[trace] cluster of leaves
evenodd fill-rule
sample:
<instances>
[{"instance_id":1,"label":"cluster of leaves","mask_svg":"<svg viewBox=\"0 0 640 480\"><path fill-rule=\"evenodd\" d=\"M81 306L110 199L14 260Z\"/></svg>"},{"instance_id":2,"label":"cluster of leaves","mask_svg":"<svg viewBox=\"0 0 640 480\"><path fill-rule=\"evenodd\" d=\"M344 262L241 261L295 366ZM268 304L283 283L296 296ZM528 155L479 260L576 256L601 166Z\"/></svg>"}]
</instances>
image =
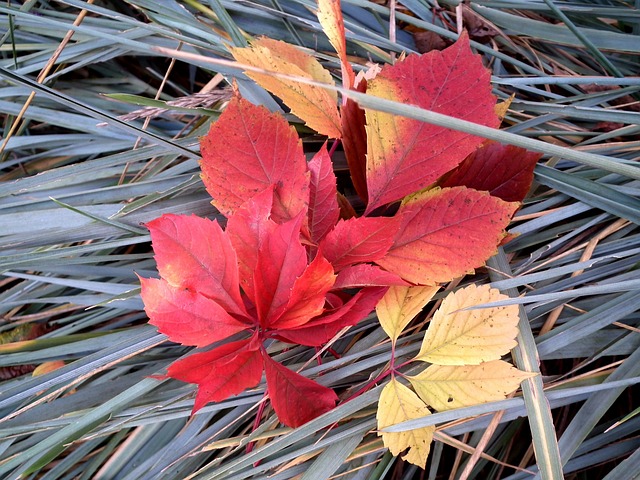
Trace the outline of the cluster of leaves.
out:
<instances>
[{"instance_id":1,"label":"cluster of leaves","mask_svg":"<svg viewBox=\"0 0 640 480\"><path fill-rule=\"evenodd\" d=\"M430 321L418 354L406 363L415 361L428 362L429 366L416 375L404 377L411 383L416 393L398 381L394 376L402 374L392 358L390 371L392 378L382 391L377 414L378 428L385 444L395 456L408 449L403 459L424 468L435 430L433 426L402 432L383 432L385 428L401 422L430 415L429 405L438 412L501 399L517 389L521 381L534 375L519 370L500 358L516 345L518 310L517 305L476 309L472 307L508 298L497 290L484 286L478 287L472 284L447 296ZM433 297L439 287L415 286L411 287L391 287L379 303L376 312L383 328L392 341L392 356L398 339L409 323Z\"/></svg>"},{"instance_id":2,"label":"cluster of leaves","mask_svg":"<svg viewBox=\"0 0 640 480\"><path fill-rule=\"evenodd\" d=\"M389 308L404 308L388 296L415 288L434 293L437 285L463 275L484 264L505 235L505 229L529 187L537 156L518 148L483 142L482 138L382 112L362 109L347 96L350 89L417 106L497 128L501 120L489 82L489 72L471 51L466 36L442 52L410 56L384 68L356 75L347 59L344 32L339 1L320 1L319 19L341 60L344 91L340 109L335 91L317 84L333 85L330 73L315 58L284 42L261 38L248 47L231 50L237 61L251 67L246 73L290 107L310 128L343 144L355 190L366 205L361 217L337 189L330 156L325 144L307 163L298 134L283 118L236 95L202 142L202 178L216 208L227 217L226 230L217 222L193 216L167 215L148 223L161 279L141 279L143 300L151 323L177 343L198 347L215 346L173 363L166 375L199 385L194 412L210 401L218 401L257 385L265 371L268 394L277 416L285 425L296 427L333 408L338 398L334 392L271 359L266 349L273 340L318 347L367 316L383 297ZM432 351L444 335L431 328L417 360L446 365L461 365L451 360L436 360ZM512 324L504 341L487 355L475 353L464 364L497 359L512 346L515 332ZM434 366L411 380L416 386L430 381ZM394 343L406 324L395 326ZM425 401L437 409L439 404L431 397ZM443 329L453 333L457 328L448 324Z\"/></svg>"}]
</instances>

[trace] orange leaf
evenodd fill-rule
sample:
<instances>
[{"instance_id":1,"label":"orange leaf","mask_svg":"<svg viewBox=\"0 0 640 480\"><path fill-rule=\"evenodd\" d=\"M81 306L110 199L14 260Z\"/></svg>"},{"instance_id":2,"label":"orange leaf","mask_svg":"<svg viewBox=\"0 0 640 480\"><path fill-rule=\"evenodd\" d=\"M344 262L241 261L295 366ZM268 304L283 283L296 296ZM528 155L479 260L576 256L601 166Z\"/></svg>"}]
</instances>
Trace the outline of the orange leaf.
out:
<instances>
[{"instance_id":1,"label":"orange leaf","mask_svg":"<svg viewBox=\"0 0 640 480\"><path fill-rule=\"evenodd\" d=\"M392 114L367 109L368 156L367 161L367 178L369 201L367 213L382 205L401 199L407 195L427 187L444 174L455 167L485 140L479 137ZM456 43L442 52L433 51L421 56L412 55L392 66L387 65L368 85L367 93L387 99L418 106L432 111L492 127L499 126L499 119L494 111L496 100L491 92L490 73L482 64L481 58L470 51L468 36L464 33Z\"/></svg>"},{"instance_id":2,"label":"orange leaf","mask_svg":"<svg viewBox=\"0 0 640 480\"><path fill-rule=\"evenodd\" d=\"M351 88L354 86L355 78L354 72L347 58L345 32L340 0L318 0L318 9L317 16L322 27L330 42L338 54L341 64L343 84L345 88Z\"/></svg>"},{"instance_id":3,"label":"orange leaf","mask_svg":"<svg viewBox=\"0 0 640 480\"><path fill-rule=\"evenodd\" d=\"M496 251L496 247L505 234L504 230L518 206L516 203L508 203L487 193L461 187L445 189L435 189L419 193L404 200L397 214L401 219L400 231L388 253L375 263L415 284L430 285L448 281L468 273L480 266Z\"/></svg>"},{"instance_id":4,"label":"orange leaf","mask_svg":"<svg viewBox=\"0 0 640 480\"><path fill-rule=\"evenodd\" d=\"M273 218L278 223L294 217L307 207L308 177L307 166L301 143L294 128L289 126L283 117L236 96L231 101L218 120L212 126L208 134L201 142L202 157L201 164L203 180L215 206L227 217L253 196L272 185L276 185L272 212Z\"/></svg>"},{"instance_id":5,"label":"orange leaf","mask_svg":"<svg viewBox=\"0 0 640 480\"><path fill-rule=\"evenodd\" d=\"M311 128L322 134L332 138L341 138L341 121L337 106L337 93L320 87L303 84L294 80L283 79L267 73L259 73L247 71L246 74L264 88L281 98L294 114L300 118ZM300 77L328 84L334 85L332 77L314 57L287 43L262 37L254 41L251 46L244 48L232 48L231 53L238 62L277 73Z\"/></svg>"}]
</instances>

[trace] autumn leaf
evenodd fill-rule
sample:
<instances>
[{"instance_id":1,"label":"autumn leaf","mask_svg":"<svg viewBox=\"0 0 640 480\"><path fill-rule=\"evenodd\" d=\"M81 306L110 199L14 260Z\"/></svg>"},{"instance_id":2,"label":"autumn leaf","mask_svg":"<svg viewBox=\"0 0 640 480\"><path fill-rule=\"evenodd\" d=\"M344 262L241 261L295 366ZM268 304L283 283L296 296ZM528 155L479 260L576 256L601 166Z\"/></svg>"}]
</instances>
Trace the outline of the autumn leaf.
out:
<instances>
[{"instance_id":1,"label":"autumn leaf","mask_svg":"<svg viewBox=\"0 0 640 480\"><path fill-rule=\"evenodd\" d=\"M307 265L307 254L299 239L302 219L300 216L283 224L276 225L270 234L264 238L259 246L256 267L254 274L254 299L260 324L265 327L281 315L288 301L294 281L302 274Z\"/></svg>"},{"instance_id":2,"label":"autumn leaf","mask_svg":"<svg viewBox=\"0 0 640 480\"><path fill-rule=\"evenodd\" d=\"M334 337L339 331L346 327L355 325L372 312L375 307L386 291L388 287L368 287L360 290L345 303L331 310L327 310L323 315L313 319L303 325L289 329L279 329L273 336L286 342L310 346L319 346L324 344Z\"/></svg>"},{"instance_id":3,"label":"autumn leaf","mask_svg":"<svg viewBox=\"0 0 640 480\"><path fill-rule=\"evenodd\" d=\"M378 435L382 437L384 446L388 448L393 455L398 456L408 448L408 452L401 458L424 469L430 449L430 445L436 428L432 426L401 432L386 432L380 431L390 426L405 421L425 417L431 413L423 401L413 392L394 378L384 387L381 393L376 417L377 419Z\"/></svg>"},{"instance_id":4,"label":"autumn leaf","mask_svg":"<svg viewBox=\"0 0 640 480\"><path fill-rule=\"evenodd\" d=\"M236 95L216 122L212 124L209 134L201 141L202 158L201 163L203 181L208 192L213 198L213 203L225 216L229 216L244 203L263 190L275 186L272 213L274 222L282 222L294 217L307 208L309 181L306 161L298 135L282 116L269 112L266 108L256 106Z\"/></svg>"},{"instance_id":5,"label":"autumn leaf","mask_svg":"<svg viewBox=\"0 0 640 480\"><path fill-rule=\"evenodd\" d=\"M167 375L181 381L198 384L198 390L192 413L196 412L209 402L220 401L257 385L262 377L263 365L259 349L259 343L254 338L228 343L210 351L196 353L175 362L169 367Z\"/></svg>"},{"instance_id":6,"label":"autumn leaf","mask_svg":"<svg viewBox=\"0 0 640 480\"><path fill-rule=\"evenodd\" d=\"M166 214L146 224L149 230L160 276L170 285L199 293L220 304L223 309L232 314L245 315L246 311L240 295L235 252L228 238L217 222L195 216Z\"/></svg>"},{"instance_id":7,"label":"autumn leaf","mask_svg":"<svg viewBox=\"0 0 640 480\"><path fill-rule=\"evenodd\" d=\"M432 298L439 289L437 286L392 286L381 300L376 307L376 312L382 327L394 344L406 326L422 309Z\"/></svg>"},{"instance_id":8,"label":"autumn leaf","mask_svg":"<svg viewBox=\"0 0 640 480\"><path fill-rule=\"evenodd\" d=\"M514 203L508 203L486 193L462 187L446 189L431 189L406 198L396 215L401 221L399 233L385 256L375 262L386 270L397 274L406 280L415 284L430 285L446 282L471 272L483 264L495 252L500 241L505 235L504 231L518 205Z\"/></svg>"},{"instance_id":9,"label":"autumn leaf","mask_svg":"<svg viewBox=\"0 0 640 480\"><path fill-rule=\"evenodd\" d=\"M240 278L240 285L245 293L251 298L255 298L254 274L256 271L259 249L265 238L273 234L277 224L271 220L271 214L274 191L274 186L270 186L247 201L228 219L226 231L237 257L237 261Z\"/></svg>"},{"instance_id":10,"label":"autumn leaf","mask_svg":"<svg viewBox=\"0 0 640 480\"><path fill-rule=\"evenodd\" d=\"M315 258L295 280L291 289L287 303L280 317L269 319L270 328L279 329L287 329L306 324L313 318L322 314L324 309L326 295L333 287L336 278L331 264L319 253Z\"/></svg>"},{"instance_id":11,"label":"autumn leaf","mask_svg":"<svg viewBox=\"0 0 640 480\"><path fill-rule=\"evenodd\" d=\"M347 220L340 220L336 226L326 236L320 244L320 248L325 256L333 265L335 269L339 270L352 264L375 261L383 257L392 245L400 225L398 218L388 217L354 217Z\"/></svg>"},{"instance_id":12,"label":"autumn leaf","mask_svg":"<svg viewBox=\"0 0 640 480\"><path fill-rule=\"evenodd\" d=\"M436 410L441 411L484 403L503 399L518 388L522 381L536 375L516 369L513 365L501 360L495 360L477 365L461 366L450 366L432 365L416 376L406 376L421 399Z\"/></svg>"},{"instance_id":13,"label":"autumn leaf","mask_svg":"<svg viewBox=\"0 0 640 480\"><path fill-rule=\"evenodd\" d=\"M354 87L355 75L347 56L344 24L340 0L318 0L318 9L317 13L318 19L323 30L329 39L330 42L338 54L341 64L341 69L344 88L349 88Z\"/></svg>"},{"instance_id":14,"label":"autumn leaf","mask_svg":"<svg viewBox=\"0 0 640 480\"><path fill-rule=\"evenodd\" d=\"M440 307L434 315L425 334L421 348L415 359L441 365L463 365L476 364L499 359L516 345L517 327L519 316L517 305L466 310L467 308L508 298L496 289L492 289L488 285L478 286L472 284L446 296Z\"/></svg>"},{"instance_id":15,"label":"autumn leaf","mask_svg":"<svg viewBox=\"0 0 640 480\"><path fill-rule=\"evenodd\" d=\"M311 240L314 242L318 242L334 227L340 216L340 208L338 202L336 180L331 159L326 148L325 143L311 160L308 165L311 176L310 181L310 194L308 216L308 224Z\"/></svg>"},{"instance_id":16,"label":"autumn leaf","mask_svg":"<svg viewBox=\"0 0 640 480\"><path fill-rule=\"evenodd\" d=\"M305 210L281 224L271 219L276 186L272 185L253 196L230 215L226 232L216 222L192 216L166 215L149 223L153 245L162 279L141 278L142 296L150 322L173 341L204 348L234 335L245 335L250 338L216 346L210 350L196 353L175 362L168 369L167 376L198 385L193 413L210 401L220 401L256 385L266 368L268 390L279 417L286 426L297 426L333 407L336 397L332 391L296 374L268 359L264 343L273 339L319 347L347 326L355 325L372 311L387 287L364 288L352 295L331 293L336 278L332 264L317 250L311 260L301 238Z\"/></svg>"},{"instance_id":17,"label":"autumn leaf","mask_svg":"<svg viewBox=\"0 0 640 480\"><path fill-rule=\"evenodd\" d=\"M376 286L390 286L394 285L405 286L410 284L402 279L397 275L386 271L375 265L368 264L364 263L350 266L345 268L338 273L334 286L335 289L340 288L344 289L349 288Z\"/></svg>"},{"instance_id":18,"label":"autumn leaf","mask_svg":"<svg viewBox=\"0 0 640 480\"><path fill-rule=\"evenodd\" d=\"M374 110L367 110L368 157L367 161L368 213L383 205L400 199L432 184L442 175L455 167L483 142L483 138L403 117ZM433 51L423 55L409 55L405 60L384 67L374 80L368 82L367 93L372 95L402 103L415 105L436 112L491 127L497 127L500 121L494 110L496 100L491 92L490 71L483 66L480 57L471 52L467 34L463 33L455 44L441 52Z\"/></svg>"},{"instance_id":19,"label":"autumn leaf","mask_svg":"<svg viewBox=\"0 0 640 480\"><path fill-rule=\"evenodd\" d=\"M290 370L272 359L263 352L263 357L268 388L268 392L273 406L280 421L289 426L296 428L324 413L334 408L338 398L334 391Z\"/></svg>"},{"instance_id":20,"label":"autumn leaf","mask_svg":"<svg viewBox=\"0 0 640 480\"><path fill-rule=\"evenodd\" d=\"M201 347L223 340L247 328L247 324L231 316L220 304L198 292L179 287L174 287L164 280L140 278L141 286L141 296L145 306L145 310L150 319L150 323L158 328L160 332L166 334L172 341L186 345Z\"/></svg>"},{"instance_id":21,"label":"autumn leaf","mask_svg":"<svg viewBox=\"0 0 640 480\"><path fill-rule=\"evenodd\" d=\"M367 159L367 134L365 126L366 122L366 117L365 112L353 99L347 99L341 110L342 116L342 126L343 134L342 143L352 182L357 194L366 204L368 196L367 191L366 169ZM362 93L366 93L367 87L367 81L363 78L355 85L355 90Z\"/></svg>"},{"instance_id":22,"label":"autumn leaf","mask_svg":"<svg viewBox=\"0 0 640 480\"><path fill-rule=\"evenodd\" d=\"M244 73L267 90L281 98L284 103L290 108L292 113L300 118L311 128L323 135L333 138L341 138L341 121L337 106L337 93L319 87L303 84L294 80L283 79L269 74L247 71ZM262 37L252 42L251 46L244 48L231 48L231 53L238 62L277 73L300 77L331 85L335 85L331 76L314 57L287 43Z\"/></svg>"},{"instance_id":23,"label":"autumn leaf","mask_svg":"<svg viewBox=\"0 0 640 480\"><path fill-rule=\"evenodd\" d=\"M535 165L542 155L519 147L492 142L487 142L470 155L455 169L444 176L438 183L442 187L464 186L478 190L487 191L492 195L509 202L519 202L523 200L528 192L533 180L533 173Z\"/></svg>"}]
</instances>

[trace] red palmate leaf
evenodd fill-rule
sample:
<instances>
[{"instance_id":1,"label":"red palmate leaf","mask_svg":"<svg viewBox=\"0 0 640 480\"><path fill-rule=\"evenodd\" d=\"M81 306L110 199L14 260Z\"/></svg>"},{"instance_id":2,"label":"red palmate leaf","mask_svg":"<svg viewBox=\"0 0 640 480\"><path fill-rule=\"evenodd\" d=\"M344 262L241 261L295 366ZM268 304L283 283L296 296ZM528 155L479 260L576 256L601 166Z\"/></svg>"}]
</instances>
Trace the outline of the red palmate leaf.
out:
<instances>
[{"instance_id":1,"label":"red palmate leaf","mask_svg":"<svg viewBox=\"0 0 640 480\"><path fill-rule=\"evenodd\" d=\"M227 224L226 232L237 255L240 283L242 288L249 298L255 299L254 282L254 275L258 259L258 252L263 240L274 231L276 224L270 218L274 187L270 186L246 202L229 217Z\"/></svg>"},{"instance_id":2,"label":"red palmate leaf","mask_svg":"<svg viewBox=\"0 0 640 480\"><path fill-rule=\"evenodd\" d=\"M258 384L262 376L263 364L259 350L260 344L255 338L227 343L208 352L196 353L175 362L168 369L168 376L186 382L198 384L198 390L192 413L197 411L209 402L217 402L239 393Z\"/></svg>"},{"instance_id":3,"label":"red palmate leaf","mask_svg":"<svg viewBox=\"0 0 640 480\"><path fill-rule=\"evenodd\" d=\"M247 328L249 325L234 318L219 304L197 292L180 287L171 286L164 280L140 278L142 290L141 295L150 324L156 326L160 332L166 334L171 341L191 346L202 347L224 339Z\"/></svg>"},{"instance_id":4,"label":"red palmate leaf","mask_svg":"<svg viewBox=\"0 0 640 480\"><path fill-rule=\"evenodd\" d=\"M312 318L321 314L324 308L326 295L333 286L335 281L333 266L319 252L311 263L295 281L291 290L290 296L283 312L278 318L269 318L269 327L275 329L295 328L306 323Z\"/></svg>"},{"instance_id":5,"label":"red palmate leaf","mask_svg":"<svg viewBox=\"0 0 640 480\"><path fill-rule=\"evenodd\" d=\"M271 233L265 237L260 245L254 275L254 296L253 300L257 309L257 314L261 325L265 327L269 326L270 322L277 320L283 312L291 296L291 291L296 280L303 272L307 266L307 254L299 239L302 216L297 217L283 224L276 225Z\"/></svg>"},{"instance_id":6,"label":"red palmate leaf","mask_svg":"<svg viewBox=\"0 0 640 480\"><path fill-rule=\"evenodd\" d=\"M387 286L364 288L355 294L348 302L297 328L277 330L275 337L290 343L311 346L319 346L324 344L336 335L342 328L355 325L372 312L378 302L387 290Z\"/></svg>"},{"instance_id":7,"label":"red palmate leaf","mask_svg":"<svg viewBox=\"0 0 640 480\"><path fill-rule=\"evenodd\" d=\"M325 256L333 265L335 270L339 270L347 266L357 263L372 262L383 257L391 246L398 231L400 224L397 217L354 217L347 220L342 220L338 222L333 230L329 232L319 245Z\"/></svg>"},{"instance_id":8,"label":"red palmate leaf","mask_svg":"<svg viewBox=\"0 0 640 480\"><path fill-rule=\"evenodd\" d=\"M444 189L435 189L419 193L406 199L396 215L402 220L400 232L386 256L376 262L384 268L415 284L428 285L450 281L454 278L468 273L480 266L495 252L498 244L505 234L504 230L518 207L518 203L508 203L485 192L481 192L463 187L456 187Z\"/></svg>"},{"instance_id":9,"label":"red palmate leaf","mask_svg":"<svg viewBox=\"0 0 640 480\"><path fill-rule=\"evenodd\" d=\"M317 154L311 160L308 165L311 177L310 180L310 195L308 215L308 226L310 233L310 237L313 242L317 242L322 239L331 228L335 225L339 218L340 212L337 196L336 180L331 159L327 151L325 143Z\"/></svg>"},{"instance_id":10,"label":"red palmate leaf","mask_svg":"<svg viewBox=\"0 0 640 480\"><path fill-rule=\"evenodd\" d=\"M511 145L505 145L495 142L487 142L470 155L455 169L444 176L438 183L443 187L464 186L487 192L506 201L522 201L528 192L533 180L533 171L537 162L541 158L542 154Z\"/></svg>"},{"instance_id":11,"label":"red palmate leaf","mask_svg":"<svg viewBox=\"0 0 640 480\"><path fill-rule=\"evenodd\" d=\"M202 177L208 192L213 198L213 203L224 215L229 216L249 199L271 185L275 185L274 199L272 211L273 219L278 223L294 217L307 207L309 181L306 162L301 143L294 129L282 116L269 112L266 108L256 106L235 95L225 110L201 142L202 158L201 163Z\"/></svg>"},{"instance_id":12,"label":"red palmate leaf","mask_svg":"<svg viewBox=\"0 0 640 480\"><path fill-rule=\"evenodd\" d=\"M339 289L358 288L362 287L375 286L410 285L396 274L386 271L376 265L366 264L358 264L347 267L340 271L337 277L333 289Z\"/></svg>"},{"instance_id":13,"label":"red palmate leaf","mask_svg":"<svg viewBox=\"0 0 640 480\"><path fill-rule=\"evenodd\" d=\"M485 140L479 137L399 116L367 109L368 156L367 161L367 180L369 200L367 213L382 205L401 199L407 195L431 185L442 175L455 167ZM412 104L433 111L492 127L497 127L500 121L494 110L496 99L491 93L490 72L482 64L481 58L470 51L468 36L464 33L456 43L442 52L433 51L421 56L412 55L392 66L388 65L369 83L367 93L402 103Z\"/></svg>"},{"instance_id":14,"label":"red palmate leaf","mask_svg":"<svg viewBox=\"0 0 640 480\"><path fill-rule=\"evenodd\" d=\"M171 285L195 291L213 300L230 313L240 315L246 315L238 284L239 279L236 255L227 236L217 222L195 216L185 216L166 214L146 224L150 231L155 257L160 275Z\"/></svg>"},{"instance_id":15,"label":"red palmate leaf","mask_svg":"<svg viewBox=\"0 0 640 480\"><path fill-rule=\"evenodd\" d=\"M284 425L294 428L298 427L334 408L338 398L334 391L292 371L271 359L267 354L263 352L263 358L269 396L274 409L279 419Z\"/></svg>"}]
</instances>

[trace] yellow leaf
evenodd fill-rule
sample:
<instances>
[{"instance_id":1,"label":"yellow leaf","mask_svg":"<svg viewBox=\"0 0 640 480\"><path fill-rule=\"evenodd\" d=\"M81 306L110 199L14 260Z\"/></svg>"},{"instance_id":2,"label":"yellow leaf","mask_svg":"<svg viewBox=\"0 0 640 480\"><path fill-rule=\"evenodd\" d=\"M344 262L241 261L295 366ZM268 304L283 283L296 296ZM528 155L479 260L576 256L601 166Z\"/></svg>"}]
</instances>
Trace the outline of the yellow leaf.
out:
<instances>
[{"instance_id":1,"label":"yellow leaf","mask_svg":"<svg viewBox=\"0 0 640 480\"><path fill-rule=\"evenodd\" d=\"M423 417L431 413L422 400L411 390L393 378L390 383L385 386L380 397L377 414L377 421L379 430L404 421ZM424 469L435 429L434 425L404 432L378 432L378 436L382 436L384 444L395 457L400 454L408 448L408 452L401 458Z\"/></svg>"},{"instance_id":2,"label":"yellow leaf","mask_svg":"<svg viewBox=\"0 0 640 480\"><path fill-rule=\"evenodd\" d=\"M343 83L346 88L353 88L355 81L355 74L347 58L345 32L340 0L318 0L318 8L317 15L320 23L331 44L338 54L341 64Z\"/></svg>"},{"instance_id":3,"label":"yellow leaf","mask_svg":"<svg viewBox=\"0 0 640 480\"><path fill-rule=\"evenodd\" d=\"M422 400L438 411L457 408L504 399L509 394L516 390L522 381L535 375L534 373L524 372L501 360L496 360L478 365L460 366L449 366L431 365L418 375L407 377Z\"/></svg>"},{"instance_id":4,"label":"yellow leaf","mask_svg":"<svg viewBox=\"0 0 640 480\"><path fill-rule=\"evenodd\" d=\"M32 376L37 376L52 372L64 366L65 366L65 362L61 360L57 360L53 361L49 361L41 364L36 367L32 373Z\"/></svg>"},{"instance_id":5,"label":"yellow leaf","mask_svg":"<svg viewBox=\"0 0 640 480\"><path fill-rule=\"evenodd\" d=\"M332 138L341 138L341 121L337 106L337 93L318 87L304 84L291 80L278 78L272 75L247 71L246 74L264 88L281 98L284 103L290 108L292 113L299 117L311 128L322 134ZM273 72L300 77L328 84L334 85L331 75L314 57L285 42L265 38L261 38L254 41L251 46L244 48L231 48L231 53L238 62Z\"/></svg>"},{"instance_id":6,"label":"yellow leaf","mask_svg":"<svg viewBox=\"0 0 640 480\"><path fill-rule=\"evenodd\" d=\"M495 112L498 117L502 120L504 119L512 102L515 97L515 93L508 98L504 101L496 104L495 107Z\"/></svg>"},{"instance_id":7,"label":"yellow leaf","mask_svg":"<svg viewBox=\"0 0 640 480\"><path fill-rule=\"evenodd\" d=\"M420 352L415 359L441 365L460 365L479 364L486 361L497 360L516 345L515 337L517 336L518 310L517 305L461 311L466 308L509 298L486 285L481 286L471 285L447 296L434 316L424 337Z\"/></svg>"},{"instance_id":8,"label":"yellow leaf","mask_svg":"<svg viewBox=\"0 0 640 480\"><path fill-rule=\"evenodd\" d=\"M392 286L380 301L376 307L376 312L380 322L384 330L394 343L407 325L422 309L432 298L439 288L438 286L416 286L412 287L400 286Z\"/></svg>"}]
</instances>

